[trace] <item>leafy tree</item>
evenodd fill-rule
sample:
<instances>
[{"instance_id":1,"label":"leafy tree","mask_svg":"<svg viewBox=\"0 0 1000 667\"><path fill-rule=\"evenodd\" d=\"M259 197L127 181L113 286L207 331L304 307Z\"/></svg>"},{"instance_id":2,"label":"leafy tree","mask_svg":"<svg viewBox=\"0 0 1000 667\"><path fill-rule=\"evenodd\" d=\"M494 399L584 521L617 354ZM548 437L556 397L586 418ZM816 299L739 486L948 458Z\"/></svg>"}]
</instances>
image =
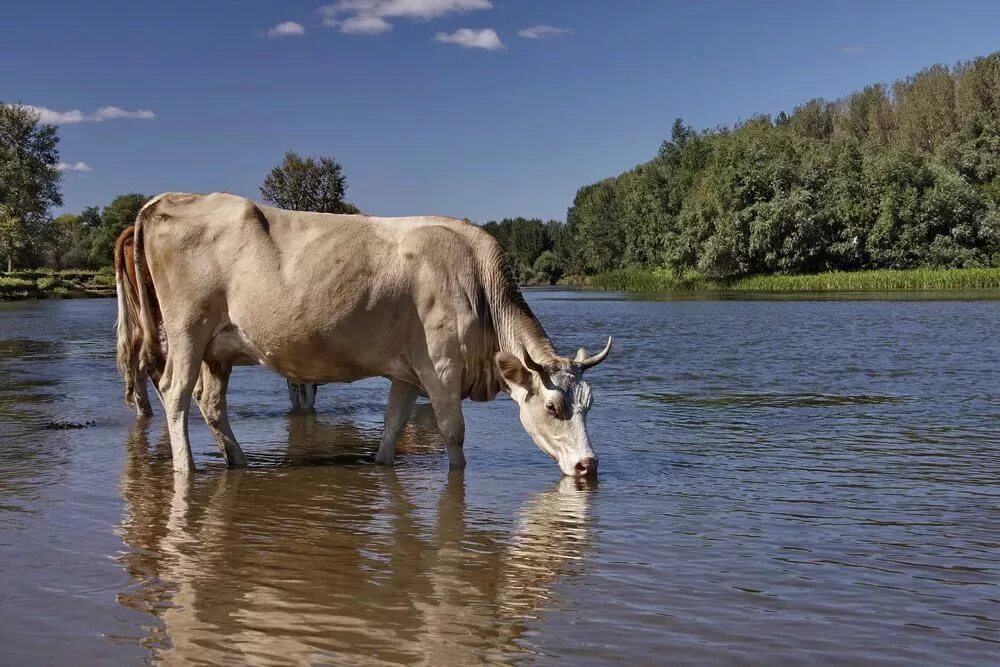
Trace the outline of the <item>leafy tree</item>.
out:
<instances>
[{"instance_id":1,"label":"leafy tree","mask_svg":"<svg viewBox=\"0 0 1000 667\"><path fill-rule=\"evenodd\" d=\"M81 217L81 223L91 228L91 240L89 256L90 263L94 266L105 266L113 263L114 244L117 238L126 227L134 223L140 209L150 198L144 194L131 193L117 196L101 211L100 222L96 228L92 227L92 209L86 209Z\"/></svg>"},{"instance_id":2,"label":"leafy tree","mask_svg":"<svg viewBox=\"0 0 1000 667\"><path fill-rule=\"evenodd\" d=\"M342 166L332 158L322 157L315 159L311 157L304 158L293 152L287 152L280 165L271 170L260 189L262 198L267 202L281 208L292 210L331 213L358 213L358 208L344 201L347 186L346 179L342 172Z\"/></svg>"},{"instance_id":3,"label":"leafy tree","mask_svg":"<svg viewBox=\"0 0 1000 667\"><path fill-rule=\"evenodd\" d=\"M535 264L539 256L552 250L556 241L556 237L562 230L562 225L555 220L545 224L539 219L528 219L520 217L487 222L482 228L497 239L516 278L524 282L532 281L536 278Z\"/></svg>"},{"instance_id":4,"label":"leafy tree","mask_svg":"<svg viewBox=\"0 0 1000 667\"><path fill-rule=\"evenodd\" d=\"M52 125L39 124L39 113L22 106L0 103L0 200L4 213L0 228L0 247L6 257L8 271L12 270L18 254L39 234L51 207L61 205L62 201L59 189L60 175L56 167L59 157L57 128Z\"/></svg>"},{"instance_id":5,"label":"leafy tree","mask_svg":"<svg viewBox=\"0 0 1000 667\"><path fill-rule=\"evenodd\" d=\"M23 222L11 215L8 208L4 205L0 205L0 253L7 258L7 272L13 271L13 259L25 246L26 242Z\"/></svg>"},{"instance_id":6,"label":"leafy tree","mask_svg":"<svg viewBox=\"0 0 1000 667\"><path fill-rule=\"evenodd\" d=\"M94 266L90 261L89 254L91 242L91 231L85 226L83 215L63 214L52 221L44 252L44 261L46 266L59 269L68 268L78 268Z\"/></svg>"},{"instance_id":7,"label":"leafy tree","mask_svg":"<svg viewBox=\"0 0 1000 667\"><path fill-rule=\"evenodd\" d=\"M546 250L541 253L535 261L532 268L536 279L540 282L552 285L556 283L562 276L562 266L559 259L555 253L550 250Z\"/></svg>"}]
</instances>

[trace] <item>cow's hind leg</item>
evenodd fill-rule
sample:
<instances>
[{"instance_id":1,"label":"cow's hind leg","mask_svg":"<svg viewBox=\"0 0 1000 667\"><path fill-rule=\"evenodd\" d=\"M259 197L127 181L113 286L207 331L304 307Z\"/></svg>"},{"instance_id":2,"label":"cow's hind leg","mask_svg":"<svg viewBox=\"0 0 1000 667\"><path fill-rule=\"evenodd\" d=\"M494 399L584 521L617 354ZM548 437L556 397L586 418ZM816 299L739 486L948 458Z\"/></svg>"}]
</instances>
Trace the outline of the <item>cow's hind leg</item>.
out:
<instances>
[{"instance_id":1,"label":"cow's hind leg","mask_svg":"<svg viewBox=\"0 0 1000 667\"><path fill-rule=\"evenodd\" d=\"M311 412L315 411L315 407L316 393L318 385L311 383L298 383L286 379L292 412Z\"/></svg>"},{"instance_id":2,"label":"cow's hind leg","mask_svg":"<svg viewBox=\"0 0 1000 667\"><path fill-rule=\"evenodd\" d=\"M169 337L169 349L163 374L159 380L159 390L164 406L171 444L174 471L180 473L190 473L195 469L188 434L187 420L192 393L199 376L204 344L195 344L191 337Z\"/></svg>"},{"instance_id":3,"label":"cow's hind leg","mask_svg":"<svg viewBox=\"0 0 1000 667\"><path fill-rule=\"evenodd\" d=\"M234 435L228 418L227 399L227 391L232 365L206 361L202 363L200 378L194 394L204 418L229 467L245 467L247 464L245 456Z\"/></svg>"},{"instance_id":4,"label":"cow's hind leg","mask_svg":"<svg viewBox=\"0 0 1000 667\"><path fill-rule=\"evenodd\" d=\"M149 397L147 386L147 378L145 374L139 373L132 389L132 399L138 417L151 417L153 413Z\"/></svg>"},{"instance_id":5,"label":"cow's hind leg","mask_svg":"<svg viewBox=\"0 0 1000 667\"><path fill-rule=\"evenodd\" d=\"M389 395L384 418L384 429L381 442L376 459L376 464L390 465L394 463L396 443L400 434L408 419L418 393L418 388L408 383L393 378L391 382Z\"/></svg>"}]
</instances>

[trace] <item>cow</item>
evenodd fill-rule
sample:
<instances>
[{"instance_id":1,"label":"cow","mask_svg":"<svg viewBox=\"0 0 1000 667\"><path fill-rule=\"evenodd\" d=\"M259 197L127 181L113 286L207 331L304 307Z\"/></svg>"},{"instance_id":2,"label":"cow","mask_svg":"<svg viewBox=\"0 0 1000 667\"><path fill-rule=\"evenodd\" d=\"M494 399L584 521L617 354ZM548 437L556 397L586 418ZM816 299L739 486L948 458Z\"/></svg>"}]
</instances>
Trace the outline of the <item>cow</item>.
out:
<instances>
[{"instance_id":1,"label":"cow","mask_svg":"<svg viewBox=\"0 0 1000 667\"><path fill-rule=\"evenodd\" d=\"M135 410L138 417L151 417L153 413L147 390L146 377L133 378L125 374L126 384L125 400L127 406ZM128 277L134 285L135 270L134 261L134 226L130 225L123 230L116 241L115 260L115 271L128 271ZM287 387L292 412L314 412L315 402L318 385L313 383L299 384L288 380ZM137 330L132 332L130 343L137 351L142 342ZM135 303L129 303L124 305L133 309L133 317L137 316ZM196 385L195 394L199 393L200 386Z\"/></svg>"},{"instance_id":2,"label":"cow","mask_svg":"<svg viewBox=\"0 0 1000 667\"><path fill-rule=\"evenodd\" d=\"M228 193L196 194L174 192L156 196L141 209L134 224L132 269L125 260L125 241L116 248L116 286L118 295L117 362L131 400L140 402L142 379L150 377L164 406L175 472L186 475L195 469L186 426L193 393L227 463L236 468L247 464L229 424L226 401L229 377L234 364L262 364L298 384L352 381L381 376L391 380L376 463L392 466L397 439L419 393L430 399L452 469L465 468L463 398L487 402L504 390L518 406L521 423L537 445L555 460L565 476L596 475L598 462L585 426L593 395L582 373L604 361L611 349L611 338L600 353L590 356L581 348L574 357L560 356L523 297L495 240L479 227L458 219L430 216L393 218L288 211L261 205Z\"/></svg>"}]
</instances>

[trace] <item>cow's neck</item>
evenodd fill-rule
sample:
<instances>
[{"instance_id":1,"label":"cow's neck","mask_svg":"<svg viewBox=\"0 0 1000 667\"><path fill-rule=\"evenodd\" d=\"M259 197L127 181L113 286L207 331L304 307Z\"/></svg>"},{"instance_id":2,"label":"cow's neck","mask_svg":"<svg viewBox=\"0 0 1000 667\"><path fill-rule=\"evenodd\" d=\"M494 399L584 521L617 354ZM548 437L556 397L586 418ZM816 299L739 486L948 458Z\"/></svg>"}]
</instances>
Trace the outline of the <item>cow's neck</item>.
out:
<instances>
[{"instance_id":1,"label":"cow's neck","mask_svg":"<svg viewBox=\"0 0 1000 667\"><path fill-rule=\"evenodd\" d=\"M508 268L501 263L491 273L492 282L486 286L490 305L489 309L493 320L498 350L507 351L523 360L525 350L537 364L552 365L559 360L550 339L524 299Z\"/></svg>"},{"instance_id":2,"label":"cow's neck","mask_svg":"<svg viewBox=\"0 0 1000 667\"><path fill-rule=\"evenodd\" d=\"M496 324L499 350L510 352L522 360L526 351L535 362L545 365L550 365L558 359L550 339L528 306L524 302L520 304L512 303L500 313L500 320Z\"/></svg>"}]
</instances>

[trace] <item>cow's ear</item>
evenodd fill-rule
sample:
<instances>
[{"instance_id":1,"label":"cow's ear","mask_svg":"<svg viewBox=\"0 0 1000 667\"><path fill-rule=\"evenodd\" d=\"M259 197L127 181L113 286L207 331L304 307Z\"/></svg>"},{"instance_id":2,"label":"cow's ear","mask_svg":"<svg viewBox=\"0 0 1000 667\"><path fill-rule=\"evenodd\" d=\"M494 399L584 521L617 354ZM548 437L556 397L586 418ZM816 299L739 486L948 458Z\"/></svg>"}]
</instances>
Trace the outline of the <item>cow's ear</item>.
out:
<instances>
[{"instance_id":1,"label":"cow's ear","mask_svg":"<svg viewBox=\"0 0 1000 667\"><path fill-rule=\"evenodd\" d=\"M506 351L501 351L496 354L495 358L496 364L504 381L511 387L518 386L530 391L532 378L530 372L516 356Z\"/></svg>"}]
</instances>

